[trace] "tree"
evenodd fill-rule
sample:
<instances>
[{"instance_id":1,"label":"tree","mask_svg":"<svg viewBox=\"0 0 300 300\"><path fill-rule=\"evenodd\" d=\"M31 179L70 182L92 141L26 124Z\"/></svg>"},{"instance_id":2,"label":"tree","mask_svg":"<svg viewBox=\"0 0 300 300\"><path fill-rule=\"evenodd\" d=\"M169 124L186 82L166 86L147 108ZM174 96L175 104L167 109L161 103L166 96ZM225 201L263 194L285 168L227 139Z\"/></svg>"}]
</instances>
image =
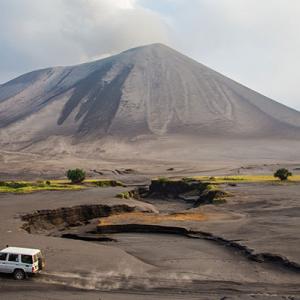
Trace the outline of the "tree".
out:
<instances>
[{"instance_id":1,"label":"tree","mask_svg":"<svg viewBox=\"0 0 300 300\"><path fill-rule=\"evenodd\" d=\"M288 180L288 177L292 176L292 174L288 169L282 168L283 169L279 169L274 173L274 177L278 178L282 181Z\"/></svg>"},{"instance_id":2,"label":"tree","mask_svg":"<svg viewBox=\"0 0 300 300\"><path fill-rule=\"evenodd\" d=\"M67 176L69 180L71 180L72 183L81 183L85 178L86 174L84 170L76 168L77 169L71 169L67 171Z\"/></svg>"}]
</instances>

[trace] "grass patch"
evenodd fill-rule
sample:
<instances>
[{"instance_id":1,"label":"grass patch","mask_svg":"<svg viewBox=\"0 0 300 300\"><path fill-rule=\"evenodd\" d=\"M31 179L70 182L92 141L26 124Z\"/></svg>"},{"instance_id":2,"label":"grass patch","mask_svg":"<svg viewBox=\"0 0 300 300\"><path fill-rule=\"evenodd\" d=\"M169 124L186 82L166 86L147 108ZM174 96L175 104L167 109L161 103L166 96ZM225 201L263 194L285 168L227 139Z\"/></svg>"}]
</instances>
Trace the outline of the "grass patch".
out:
<instances>
[{"instance_id":1,"label":"grass patch","mask_svg":"<svg viewBox=\"0 0 300 300\"><path fill-rule=\"evenodd\" d=\"M93 186L98 187L113 187L120 186L124 187L125 186L122 182L114 180L106 179L92 179L86 180L81 184L72 184L69 180L65 179L63 180L50 180L44 181L40 180L36 181L0 181L0 193L31 193L37 191L49 191L72 190L80 190L89 187Z\"/></svg>"},{"instance_id":2,"label":"grass patch","mask_svg":"<svg viewBox=\"0 0 300 300\"><path fill-rule=\"evenodd\" d=\"M139 199L139 195L138 190L130 190L132 191L127 191L121 192L116 195L117 198L126 199Z\"/></svg>"},{"instance_id":3,"label":"grass patch","mask_svg":"<svg viewBox=\"0 0 300 300\"><path fill-rule=\"evenodd\" d=\"M197 202L198 205L209 204L217 205L221 204L225 204L227 202L225 198L232 196L231 194L227 192L220 189L217 185L209 184L208 184L206 188L201 194Z\"/></svg>"},{"instance_id":4,"label":"grass patch","mask_svg":"<svg viewBox=\"0 0 300 300\"><path fill-rule=\"evenodd\" d=\"M119 186L121 187L125 187L125 186L122 182L115 180L106 179L102 179L100 180L86 180L85 183L86 183L100 187L115 187Z\"/></svg>"},{"instance_id":5,"label":"grass patch","mask_svg":"<svg viewBox=\"0 0 300 300\"><path fill-rule=\"evenodd\" d=\"M122 192L117 194L116 197L119 198L124 199L128 199L132 198L131 192L129 191L125 191L127 192Z\"/></svg>"},{"instance_id":6,"label":"grass patch","mask_svg":"<svg viewBox=\"0 0 300 300\"><path fill-rule=\"evenodd\" d=\"M126 185L120 181L108 179L86 179L80 184L83 185L89 186L108 187L115 187L117 186L126 187ZM59 180L51 180L51 183L54 184L71 184L71 182L67 179L61 179Z\"/></svg>"},{"instance_id":7,"label":"grass patch","mask_svg":"<svg viewBox=\"0 0 300 300\"><path fill-rule=\"evenodd\" d=\"M171 181L169 178L165 177L160 177L156 179L158 182L162 183L166 183Z\"/></svg>"},{"instance_id":8,"label":"grass patch","mask_svg":"<svg viewBox=\"0 0 300 300\"><path fill-rule=\"evenodd\" d=\"M7 181L3 182L4 181L0 182L0 193L31 193L37 191L49 191L70 190L79 190L84 188L84 186L67 183L59 183L51 181L34 181L36 182L30 181Z\"/></svg>"},{"instance_id":9,"label":"grass patch","mask_svg":"<svg viewBox=\"0 0 300 300\"><path fill-rule=\"evenodd\" d=\"M209 191L215 191L220 189L216 186L217 185L209 184L206 186L206 190Z\"/></svg>"},{"instance_id":10,"label":"grass patch","mask_svg":"<svg viewBox=\"0 0 300 300\"><path fill-rule=\"evenodd\" d=\"M198 180L206 182L215 183L241 183L246 182L244 183L251 182L280 182L280 180L272 175L233 175L231 176L216 176L212 177L206 176L199 176L191 177L195 180ZM300 182L300 175L294 175L290 177L287 181L296 182Z\"/></svg>"}]
</instances>

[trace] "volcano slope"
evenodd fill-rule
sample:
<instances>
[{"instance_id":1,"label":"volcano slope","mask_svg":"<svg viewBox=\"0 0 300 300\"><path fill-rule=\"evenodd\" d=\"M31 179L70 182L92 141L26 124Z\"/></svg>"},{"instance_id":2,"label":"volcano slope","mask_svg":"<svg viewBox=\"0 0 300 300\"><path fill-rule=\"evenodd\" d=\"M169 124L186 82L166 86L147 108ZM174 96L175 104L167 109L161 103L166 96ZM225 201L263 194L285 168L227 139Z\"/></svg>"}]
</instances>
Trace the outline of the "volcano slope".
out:
<instances>
[{"instance_id":1,"label":"volcano slope","mask_svg":"<svg viewBox=\"0 0 300 300\"><path fill-rule=\"evenodd\" d=\"M265 97L245 87L164 45L153 44L128 50L112 57L71 67L57 67L35 71L21 76L0 86L0 140L3 161L10 161L10 155L17 153L34 153L54 157L58 155L77 157L131 158L134 152L135 159L192 160L246 160L270 159L287 161L300 159L299 146L300 113Z\"/></svg>"}]
</instances>

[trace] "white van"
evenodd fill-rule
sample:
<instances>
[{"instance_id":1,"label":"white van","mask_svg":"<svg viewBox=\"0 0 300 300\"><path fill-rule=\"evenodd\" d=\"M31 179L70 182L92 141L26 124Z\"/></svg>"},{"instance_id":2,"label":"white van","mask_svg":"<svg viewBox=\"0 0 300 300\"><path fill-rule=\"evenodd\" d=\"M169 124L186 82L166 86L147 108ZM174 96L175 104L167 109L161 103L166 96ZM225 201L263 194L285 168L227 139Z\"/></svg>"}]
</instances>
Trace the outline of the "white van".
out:
<instances>
[{"instance_id":1,"label":"white van","mask_svg":"<svg viewBox=\"0 0 300 300\"><path fill-rule=\"evenodd\" d=\"M8 247L0 251L0 273L7 273L12 274L16 280L21 280L26 278L28 274L34 274L40 272L44 267L44 260L41 251L38 249L33 249L13 247Z\"/></svg>"}]
</instances>

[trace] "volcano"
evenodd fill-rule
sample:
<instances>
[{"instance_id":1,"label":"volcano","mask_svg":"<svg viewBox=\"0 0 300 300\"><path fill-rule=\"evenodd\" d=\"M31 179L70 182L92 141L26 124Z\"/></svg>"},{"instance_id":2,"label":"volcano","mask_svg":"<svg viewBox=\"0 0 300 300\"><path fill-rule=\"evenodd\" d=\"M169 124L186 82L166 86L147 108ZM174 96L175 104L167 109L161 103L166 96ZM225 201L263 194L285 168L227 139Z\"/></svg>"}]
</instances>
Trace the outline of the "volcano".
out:
<instances>
[{"instance_id":1,"label":"volcano","mask_svg":"<svg viewBox=\"0 0 300 300\"><path fill-rule=\"evenodd\" d=\"M147 46L137 47L107 58L75 66L49 68L30 72L0 86L0 128L1 146L16 149L25 149L57 137L75 145L84 141L86 145L100 141L108 137L117 139L130 140L141 137L150 137L187 136L197 139L210 137L229 138L299 138L300 120L300 113L266 97L240 84L162 44L153 44Z\"/></svg>"}]
</instances>

